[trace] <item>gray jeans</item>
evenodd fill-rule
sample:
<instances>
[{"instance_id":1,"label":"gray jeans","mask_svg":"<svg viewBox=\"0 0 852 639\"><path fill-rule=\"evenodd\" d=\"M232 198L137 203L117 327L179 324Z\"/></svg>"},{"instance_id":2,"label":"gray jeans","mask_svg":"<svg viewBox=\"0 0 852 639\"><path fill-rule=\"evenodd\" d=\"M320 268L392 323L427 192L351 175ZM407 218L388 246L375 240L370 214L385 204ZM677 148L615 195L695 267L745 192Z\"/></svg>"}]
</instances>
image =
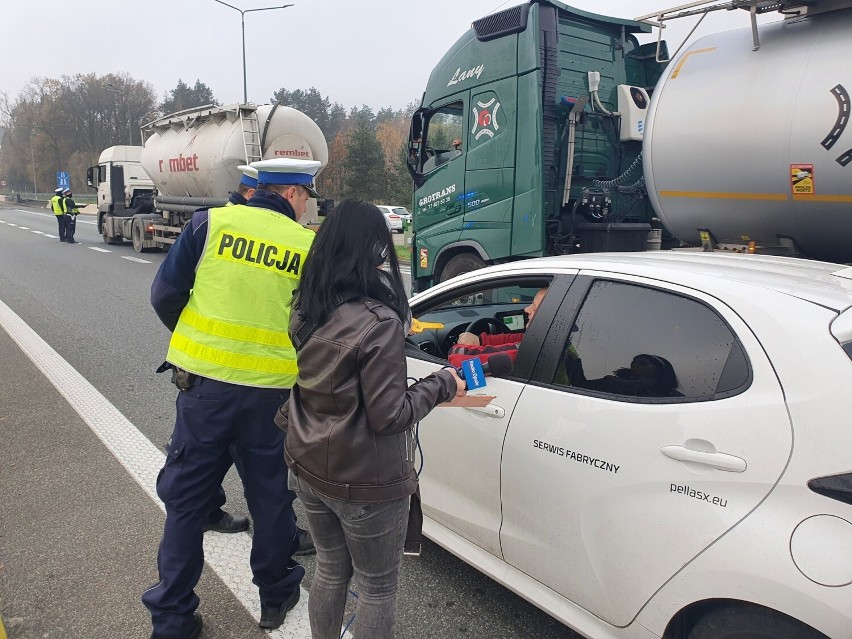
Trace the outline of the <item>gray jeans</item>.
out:
<instances>
[{"instance_id":1,"label":"gray jeans","mask_svg":"<svg viewBox=\"0 0 852 639\"><path fill-rule=\"evenodd\" d=\"M315 573L311 584L308 608L313 639L336 639L340 637L346 601L348 583L354 572L358 596L355 619L350 629L356 639L392 639L399 571L407 524L409 497L390 501L366 504L354 504L332 499L322 495L290 473L290 486L302 501L317 551Z\"/></svg>"}]
</instances>

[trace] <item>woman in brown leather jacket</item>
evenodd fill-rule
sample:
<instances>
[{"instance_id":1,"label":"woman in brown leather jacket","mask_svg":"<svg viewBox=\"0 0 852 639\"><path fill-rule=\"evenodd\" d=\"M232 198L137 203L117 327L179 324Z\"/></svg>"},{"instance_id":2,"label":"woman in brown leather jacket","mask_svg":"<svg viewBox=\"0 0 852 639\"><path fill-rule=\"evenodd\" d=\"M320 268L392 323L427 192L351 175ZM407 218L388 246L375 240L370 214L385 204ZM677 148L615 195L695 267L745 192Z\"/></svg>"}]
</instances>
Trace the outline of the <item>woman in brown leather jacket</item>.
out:
<instances>
[{"instance_id":1,"label":"woman in brown leather jacket","mask_svg":"<svg viewBox=\"0 0 852 639\"><path fill-rule=\"evenodd\" d=\"M412 426L439 404L464 394L464 383L452 368L442 369L408 386L404 342L410 322L410 312L389 230L381 213L374 205L356 200L345 200L325 219L308 255L291 314L290 334L298 354L299 377L288 402L280 409L275 422L286 432L285 459L290 469L291 487L302 500L317 550L316 569L310 591L309 614L313 639L335 639L340 636L349 580L355 573L358 595L353 632L356 639L390 639L393 635L394 610L410 495L417 489Z\"/></svg>"}]
</instances>

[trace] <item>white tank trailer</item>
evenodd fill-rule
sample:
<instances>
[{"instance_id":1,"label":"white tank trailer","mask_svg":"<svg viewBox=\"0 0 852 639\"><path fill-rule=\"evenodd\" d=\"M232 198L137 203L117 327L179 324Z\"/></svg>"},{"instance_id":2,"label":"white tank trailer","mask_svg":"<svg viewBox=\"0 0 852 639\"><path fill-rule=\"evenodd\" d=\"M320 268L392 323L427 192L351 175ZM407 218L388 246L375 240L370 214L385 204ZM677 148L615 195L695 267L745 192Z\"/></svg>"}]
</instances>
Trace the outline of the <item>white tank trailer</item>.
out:
<instances>
[{"instance_id":1,"label":"white tank trailer","mask_svg":"<svg viewBox=\"0 0 852 639\"><path fill-rule=\"evenodd\" d=\"M663 224L679 239L691 244L755 243L763 249L774 247L809 257L840 262L852 262L852 127L849 122L852 87L852 59L849 45L852 32L852 10L847 9L788 19L760 26L760 47L755 51L751 29L722 32L699 39L668 65L666 73L655 89L649 107L643 150L644 171L651 201Z\"/></svg>"},{"instance_id":2,"label":"white tank trailer","mask_svg":"<svg viewBox=\"0 0 852 639\"><path fill-rule=\"evenodd\" d=\"M146 201L134 200L135 206L123 210L117 206L99 221L105 242L113 243L130 239L138 252L165 247L174 243L184 225L198 208L224 205L230 193L236 189L242 176L237 166L260 160L286 157L316 160L326 166L328 159L327 143L318 125L305 114L293 108L277 105L232 105L200 107L168 115L142 126L144 144L139 162L155 187L153 197ZM316 218L317 203L311 199L305 221Z\"/></svg>"}]
</instances>

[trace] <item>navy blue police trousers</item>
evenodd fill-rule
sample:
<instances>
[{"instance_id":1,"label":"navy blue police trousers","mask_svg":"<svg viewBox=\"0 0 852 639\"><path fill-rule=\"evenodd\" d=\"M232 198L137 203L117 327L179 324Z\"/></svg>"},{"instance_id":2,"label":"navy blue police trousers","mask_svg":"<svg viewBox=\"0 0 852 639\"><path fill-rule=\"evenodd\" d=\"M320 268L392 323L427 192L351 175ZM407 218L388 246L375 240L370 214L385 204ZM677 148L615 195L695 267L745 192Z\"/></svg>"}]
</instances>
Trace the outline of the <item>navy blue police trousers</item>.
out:
<instances>
[{"instance_id":1,"label":"navy blue police trousers","mask_svg":"<svg viewBox=\"0 0 852 639\"><path fill-rule=\"evenodd\" d=\"M241 460L236 465L243 483L245 496L254 527L250 563L262 607L279 607L299 587L305 569L292 558L299 545L293 508L294 494L287 486L287 470L283 457L284 435L273 422L278 407L287 400L290 391L241 386L198 377L189 390L180 391L176 403L176 423L168 446L166 462L158 477L156 491L166 507L166 521L158 555L159 582L143 593L142 600L150 612L155 636L180 636L193 626L192 616L200 602L194 591L203 569L202 529L211 512L220 502L219 487L232 462L231 446Z\"/></svg>"},{"instance_id":2,"label":"navy blue police trousers","mask_svg":"<svg viewBox=\"0 0 852 639\"><path fill-rule=\"evenodd\" d=\"M59 242L66 242L66 237L67 219L64 213L60 215L56 215L58 226Z\"/></svg>"}]
</instances>

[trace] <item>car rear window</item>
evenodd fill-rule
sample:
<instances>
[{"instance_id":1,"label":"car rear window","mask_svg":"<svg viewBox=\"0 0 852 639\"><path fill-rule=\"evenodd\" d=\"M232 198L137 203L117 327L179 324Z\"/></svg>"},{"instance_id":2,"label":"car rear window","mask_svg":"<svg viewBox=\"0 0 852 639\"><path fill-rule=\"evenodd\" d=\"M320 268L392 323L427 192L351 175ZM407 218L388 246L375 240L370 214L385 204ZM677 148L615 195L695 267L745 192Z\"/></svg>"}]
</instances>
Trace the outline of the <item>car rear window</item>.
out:
<instances>
[{"instance_id":1,"label":"car rear window","mask_svg":"<svg viewBox=\"0 0 852 639\"><path fill-rule=\"evenodd\" d=\"M739 341L725 321L711 308L699 301L682 295L653 288L618 282L599 280L593 284L573 324L553 383L609 395L637 398L711 399L740 392L750 381L749 363Z\"/></svg>"}]
</instances>

